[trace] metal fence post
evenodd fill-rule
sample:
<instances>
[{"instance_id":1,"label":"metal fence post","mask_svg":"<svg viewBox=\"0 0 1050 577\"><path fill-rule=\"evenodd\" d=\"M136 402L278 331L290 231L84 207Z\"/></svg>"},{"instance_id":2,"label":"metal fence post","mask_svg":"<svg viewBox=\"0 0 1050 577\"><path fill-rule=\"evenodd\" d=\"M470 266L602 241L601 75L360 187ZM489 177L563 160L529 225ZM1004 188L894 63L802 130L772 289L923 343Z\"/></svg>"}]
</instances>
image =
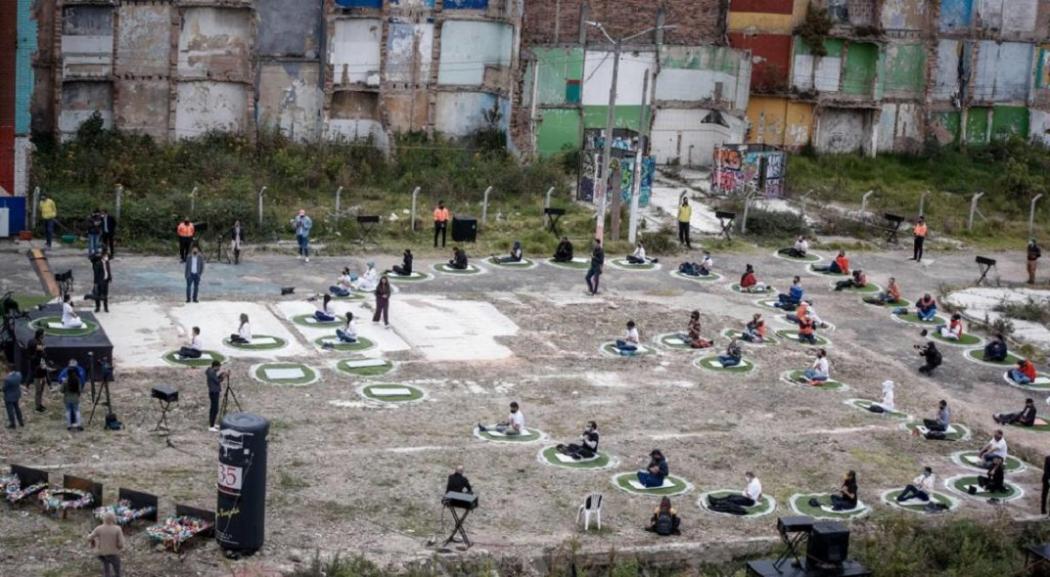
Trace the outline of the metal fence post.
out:
<instances>
[{"instance_id":1,"label":"metal fence post","mask_svg":"<svg viewBox=\"0 0 1050 577\"><path fill-rule=\"evenodd\" d=\"M39 185L34 189L32 202L31 221L31 227L35 228L37 223L38 211L39 204L41 191Z\"/></svg>"},{"instance_id":2,"label":"metal fence post","mask_svg":"<svg viewBox=\"0 0 1050 577\"><path fill-rule=\"evenodd\" d=\"M122 201L123 193L124 189L122 185L118 183L115 188L115 192L114 215L115 219L119 222L121 218L122 205Z\"/></svg>"},{"instance_id":3,"label":"metal fence post","mask_svg":"<svg viewBox=\"0 0 1050 577\"><path fill-rule=\"evenodd\" d=\"M869 197L876 191L870 190L863 195L862 198L861 214L862 216L867 213L867 206Z\"/></svg>"},{"instance_id":4,"label":"metal fence post","mask_svg":"<svg viewBox=\"0 0 1050 577\"><path fill-rule=\"evenodd\" d=\"M978 201L985 193L981 192L979 193L975 193L972 198L970 210L968 220L967 230L972 231L974 216L977 210L977 205Z\"/></svg>"},{"instance_id":5,"label":"metal fence post","mask_svg":"<svg viewBox=\"0 0 1050 577\"><path fill-rule=\"evenodd\" d=\"M258 225L261 230L263 223L263 200L264 194L268 187L262 186L258 193Z\"/></svg>"},{"instance_id":6,"label":"metal fence post","mask_svg":"<svg viewBox=\"0 0 1050 577\"><path fill-rule=\"evenodd\" d=\"M341 193L344 187L339 185L335 194L335 220L337 225L340 221L341 215Z\"/></svg>"},{"instance_id":7,"label":"metal fence post","mask_svg":"<svg viewBox=\"0 0 1050 577\"><path fill-rule=\"evenodd\" d=\"M925 216L925 210L924 212L925 205L925 201L927 197L930 193L929 191L924 191L921 196L920 199L918 215L921 216Z\"/></svg>"},{"instance_id":8,"label":"metal fence post","mask_svg":"<svg viewBox=\"0 0 1050 577\"><path fill-rule=\"evenodd\" d=\"M190 194L191 206L191 215L195 215L196 194L199 187L195 186L192 190Z\"/></svg>"},{"instance_id":9,"label":"metal fence post","mask_svg":"<svg viewBox=\"0 0 1050 577\"><path fill-rule=\"evenodd\" d=\"M744 201L744 209L740 229L741 235L746 234L747 230L747 223L749 210L752 198L755 192L754 190L748 192L745 196Z\"/></svg>"},{"instance_id":10,"label":"metal fence post","mask_svg":"<svg viewBox=\"0 0 1050 577\"><path fill-rule=\"evenodd\" d=\"M488 207L489 195L492 190L493 186L488 186L484 192L483 196L482 219L482 223L483 225L487 224L487 213Z\"/></svg>"},{"instance_id":11,"label":"metal fence post","mask_svg":"<svg viewBox=\"0 0 1050 577\"><path fill-rule=\"evenodd\" d=\"M422 187L416 186L412 193L411 212L410 219L411 217L411 230L415 232L416 217L417 207L417 198L421 188Z\"/></svg>"},{"instance_id":12,"label":"metal fence post","mask_svg":"<svg viewBox=\"0 0 1050 577\"><path fill-rule=\"evenodd\" d=\"M1034 224L1036 205L1039 199L1043 197L1042 192L1034 197L1031 202L1030 211L1028 230L1028 235L1030 239L1034 237Z\"/></svg>"}]
</instances>

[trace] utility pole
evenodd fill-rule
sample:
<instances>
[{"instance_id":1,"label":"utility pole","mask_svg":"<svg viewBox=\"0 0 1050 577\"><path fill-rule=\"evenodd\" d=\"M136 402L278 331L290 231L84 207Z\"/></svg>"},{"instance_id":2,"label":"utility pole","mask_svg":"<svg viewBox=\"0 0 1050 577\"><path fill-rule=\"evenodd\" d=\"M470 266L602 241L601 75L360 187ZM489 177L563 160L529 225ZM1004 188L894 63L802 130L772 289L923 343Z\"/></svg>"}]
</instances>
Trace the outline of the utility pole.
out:
<instances>
[{"instance_id":1,"label":"utility pole","mask_svg":"<svg viewBox=\"0 0 1050 577\"><path fill-rule=\"evenodd\" d=\"M672 29L676 26L667 26L661 25L649 28L638 33L618 39L613 39L600 22L590 21L586 23L596 28L602 33L613 47L614 56L602 160L601 167L600 179L596 180L595 193L598 209L595 238L604 241L604 219L607 211L609 175L617 93L617 87L620 55L624 44L634 39L658 30ZM620 200L618 195L613 201L612 232L616 239L619 235L619 214Z\"/></svg>"},{"instance_id":2,"label":"utility pole","mask_svg":"<svg viewBox=\"0 0 1050 577\"><path fill-rule=\"evenodd\" d=\"M650 72L646 69L643 81L643 94L639 122L639 136L633 172L632 192L629 216L629 223L628 240L633 246L637 241L637 230L639 222L639 209L641 185L643 174L643 162L647 132L646 127L647 116L646 111Z\"/></svg>"}]
</instances>

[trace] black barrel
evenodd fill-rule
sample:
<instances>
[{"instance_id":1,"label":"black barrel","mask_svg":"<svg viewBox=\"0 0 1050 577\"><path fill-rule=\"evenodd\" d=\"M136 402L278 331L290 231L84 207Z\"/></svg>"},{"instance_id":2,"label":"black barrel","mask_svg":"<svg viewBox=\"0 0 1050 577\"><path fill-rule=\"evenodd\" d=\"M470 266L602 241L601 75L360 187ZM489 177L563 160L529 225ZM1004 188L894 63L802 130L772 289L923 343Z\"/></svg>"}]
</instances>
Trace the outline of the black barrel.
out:
<instances>
[{"instance_id":1,"label":"black barrel","mask_svg":"<svg viewBox=\"0 0 1050 577\"><path fill-rule=\"evenodd\" d=\"M215 537L223 549L245 553L255 552L263 546L265 534L264 525L266 496L267 454L269 422L260 416L244 412L228 414L221 422L220 433Z\"/></svg>"}]
</instances>

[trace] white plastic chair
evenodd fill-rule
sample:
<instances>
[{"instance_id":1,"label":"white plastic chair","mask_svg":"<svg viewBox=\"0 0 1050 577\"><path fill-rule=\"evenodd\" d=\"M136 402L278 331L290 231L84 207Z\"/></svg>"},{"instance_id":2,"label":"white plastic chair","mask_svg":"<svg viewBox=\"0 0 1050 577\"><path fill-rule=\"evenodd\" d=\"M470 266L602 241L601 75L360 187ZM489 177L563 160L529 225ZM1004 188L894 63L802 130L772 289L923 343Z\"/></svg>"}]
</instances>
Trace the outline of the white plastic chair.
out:
<instances>
[{"instance_id":1,"label":"white plastic chair","mask_svg":"<svg viewBox=\"0 0 1050 577\"><path fill-rule=\"evenodd\" d=\"M601 531L601 515L603 495L599 493L592 493L586 497L584 502L579 508L576 522L579 523L581 516L583 519L585 531L589 530L592 514L595 518L598 530Z\"/></svg>"}]
</instances>

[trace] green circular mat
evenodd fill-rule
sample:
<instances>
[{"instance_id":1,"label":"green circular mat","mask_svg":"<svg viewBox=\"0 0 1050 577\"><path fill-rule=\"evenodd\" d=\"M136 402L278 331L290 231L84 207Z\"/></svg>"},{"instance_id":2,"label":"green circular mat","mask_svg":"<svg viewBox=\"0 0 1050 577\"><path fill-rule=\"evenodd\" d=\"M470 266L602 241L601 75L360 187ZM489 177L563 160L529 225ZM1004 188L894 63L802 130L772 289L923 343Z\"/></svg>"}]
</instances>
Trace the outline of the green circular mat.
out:
<instances>
[{"instance_id":1,"label":"green circular mat","mask_svg":"<svg viewBox=\"0 0 1050 577\"><path fill-rule=\"evenodd\" d=\"M893 313L893 318L902 322L923 326L934 327L947 324L947 320L938 314L933 321L926 322L920 321L917 314L912 312L902 315Z\"/></svg>"},{"instance_id":2,"label":"green circular mat","mask_svg":"<svg viewBox=\"0 0 1050 577\"><path fill-rule=\"evenodd\" d=\"M223 340L224 345L234 349L247 350L273 350L282 348L287 345L287 341L279 337L268 335L260 335L252 334L253 343L234 343L228 338ZM273 339L277 342L268 341L264 343L255 344L254 339Z\"/></svg>"},{"instance_id":3,"label":"green circular mat","mask_svg":"<svg viewBox=\"0 0 1050 577\"><path fill-rule=\"evenodd\" d=\"M473 264L468 264L466 269L457 269L453 268L446 263L438 263L433 266L434 270L443 273L455 275L474 275L482 273L482 269Z\"/></svg>"},{"instance_id":4,"label":"green circular mat","mask_svg":"<svg viewBox=\"0 0 1050 577\"><path fill-rule=\"evenodd\" d=\"M183 359L181 360L176 358L178 351L172 351L166 354L162 358L168 363L180 366L197 367L209 367L214 359L225 363L226 357L219 352L206 350L202 352L202 357L195 359Z\"/></svg>"},{"instance_id":5,"label":"green circular mat","mask_svg":"<svg viewBox=\"0 0 1050 577\"><path fill-rule=\"evenodd\" d=\"M308 314L302 314L294 316L291 320L297 325L316 328L325 328L340 327L344 325L345 321L340 318L340 315L336 315L336 320L323 322L317 321L312 313Z\"/></svg>"},{"instance_id":6,"label":"green circular mat","mask_svg":"<svg viewBox=\"0 0 1050 577\"><path fill-rule=\"evenodd\" d=\"M1016 367L1017 363L1022 359L1012 353L1008 353L1007 357L1002 361L988 361L983 358L983 348L967 350L964 354L968 359L985 365L1001 367L1007 367L1011 368Z\"/></svg>"},{"instance_id":7,"label":"green circular mat","mask_svg":"<svg viewBox=\"0 0 1050 577\"><path fill-rule=\"evenodd\" d=\"M34 330L43 329L46 335L51 336L84 336L89 335L97 331L99 327L98 323L82 317L81 320L84 324L83 328L55 328L48 326L51 323L61 323L61 316L47 316L35 319L29 323L29 327Z\"/></svg>"},{"instance_id":8,"label":"green circular mat","mask_svg":"<svg viewBox=\"0 0 1050 577\"><path fill-rule=\"evenodd\" d=\"M413 386L393 383L379 383L365 386L361 388L360 394L367 399L382 402L396 403L413 402L423 399L425 395L422 390ZM388 395L380 394L385 389L396 388L408 389L409 394Z\"/></svg>"},{"instance_id":9,"label":"green circular mat","mask_svg":"<svg viewBox=\"0 0 1050 577\"><path fill-rule=\"evenodd\" d=\"M959 451L951 455L952 461L962 467L973 469L985 470L976 464L970 462L968 458L977 456L980 451ZM1021 472L1025 470L1027 466L1023 461L1011 455L1008 455L1004 462L1004 473L1011 474Z\"/></svg>"},{"instance_id":10,"label":"green circular mat","mask_svg":"<svg viewBox=\"0 0 1050 577\"><path fill-rule=\"evenodd\" d=\"M1015 427L1019 429L1032 431L1039 432L1050 432L1050 422L1045 422L1045 424L1036 424L1030 427L1027 427L1023 425L1016 423L1009 425L1011 427Z\"/></svg>"},{"instance_id":11,"label":"green circular mat","mask_svg":"<svg viewBox=\"0 0 1050 577\"><path fill-rule=\"evenodd\" d=\"M514 443L526 443L538 441L544 438L543 432L537 429L525 427L525 434L519 435L504 435L494 434L489 431L481 431L475 427L474 431L474 435L479 438L488 441Z\"/></svg>"},{"instance_id":12,"label":"green circular mat","mask_svg":"<svg viewBox=\"0 0 1050 577\"><path fill-rule=\"evenodd\" d=\"M774 256L788 261L804 263L815 263L821 261L822 257L811 252L807 252L806 256L802 258L793 257L782 253L779 250L773 253Z\"/></svg>"},{"instance_id":13,"label":"green circular mat","mask_svg":"<svg viewBox=\"0 0 1050 577\"><path fill-rule=\"evenodd\" d=\"M264 363L251 368L251 373L254 378L264 383L275 385L300 386L308 385L314 383L318 378L318 374L316 370L302 363L289 362L287 363ZM269 369L300 369L304 375L300 377L285 379L272 379L267 376L265 371Z\"/></svg>"},{"instance_id":14,"label":"green circular mat","mask_svg":"<svg viewBox=\"0 0 1050 577\"><path fill-rule=\"evenodd\" d=\"M658 263L647 262L643 264L634 264L630 263L625 259L612 259L612 264L617 267L626 270L633 270L644 271L653 270L658 268Z\"/></svg>"},{"instance_id":15,"label":"green circular mat","mask_svg":"<svg viewBox=\"0 0 1050 577\"><path fill-rule=\"evenodd\" d=\"M815 494L798 494L791 496L790 503L792 509L799 514L813 517L818 519L837 520L847 520L860 518L865 516L871 512L871 508L862 501L858 500L856 509L849 511L836 511L826 510L820 507L814 507L809 504L810 498L815 498L819 499L821 505L830 507L830 499L828 494L824 493L819 493Z\"/></svg>"},{"instance_id":16,"label":"green circular mat","mask_svg":"<svg viewBox=\"0 0 1050 577\"><path fill-rule=\"evenodd\" d=\"M870 412L867 408L878 403L872 400L866 399L854 398L852 399L847 399L844 403L872 416L883 417L906 420L910 419L910 415L900 412L895 410L881 413Z\"/></svg>"},{"instance_id":17,"label":"green circular mat","mask_svg":"<svg viewBox=\"0 0 1050 577\"><path fill-rule=\"evenodd\" d=\"M883 288L875 283L869 282L864 287L858 288L852 286L837 292L865 294L874 294L883 292ZM834 282L831 286L832 289L836 288Z\"/></svg>"},{"instance_id":18,"label":"green circular mat","mask_svg":"<svg viewBox=\"0 0 1050 577\"><path fill-rule=\"evenodd\" d=\"M433 278L431 274L414 271L409 275L400 275L395 273L391 273L387 275L390 282L420 282L432 279Z\"/></svg>"},{"instance_id":19,"label":"green circular mat","mask_svg":"<svg viewBox=\"0 0 1050 577\"><path fill-rule=\"evenodd\" d=\"M970 495L966 488L971 485L977 486L977 475L963 475L947 480L949 488L961 494L977 499L988 500L994 498L1004 501L1009 501L1017 499L1023 496L1023 490L1018 486L1006 480L1004 484L1006 489L1006 492L988 493L979 493L975 495Z\"/></svg>"},{"instance_id":20,"label":"green circular mat","mask_svg":"<svg viewBox=\"0 0 1050 577\"><path fill-rule=\"evenodd\" d=\"M747 341L743 339L743 332L731 329L725 329L721 334L726 338L739 340L742 343L753 346L775 345L778 343L777 339L768 336L760 343Z\"/></svg>"},{"instance_id":21,"label":"green circular mat","mask_svg":"<svg viewBox=\"0 0 1050 577\"><path fill-rule=\"evenodd\" d=\"M970 430L964 425L956 423L951 423L946 435L946 440L953 441L960 441L969 439L971 435ZM910 422L902 423L902 429L912 432L918 429L918 427L922 425L922 421L914 421Z\"/></svg>"},{"instance_id":22,"label":"green circular mat","mask_svg":"<svg viewBox=\"0 0 1050 577\"><path fill-rule=\"evenodd\" d=\"M571 262L557 262L552 258L547 259L547 263L553 266L578 270L584 270L590 268L590 259L580 259L580 257L575 257Z\"/></svg>"},{"instance_id":23,"label":"green circular mat","mask_svg":"<svg viewBox=\"0 0 1050 577\"><path fill-rule=\"evenodd\" d=\"M322 347L324 343L328 342L332 344L331 350L342 352L357 352L370 349L376 346L374 342L364 337L358 336L357 341L353 343L348 343L340 342L336 336L329 335L320 337L314 340L314 344L319 347Z\"/></svg>"},{"instance_id":24,"label":"green circular mat","mask_svg":"<svg viewBox=\"0 0 1050 577\"><path fill-rule=\"evenodd\" d=\"M772 513L776 508L776 502L771 496L763 494L762 500L751 507L745 507L746 514L741 516L710 510L708 497L722 497L742 494L737 490L716 490L701 494L696 502L701 509L720 515L727 515L731 517L746 518L760 517Z\"/></svg>"},{"instance_id":25,"label":"green circular mat","mask_svg":"<svg viewBox=\"0 0 1050 577\"><path fill-rule=\"evenodd\" d=\"M758 295L771 294L777 292L775 288L767 285L766 290L762 291L743 291L740 287L739 282L729 285L730 290L738 293L752 295Z\"/></svg>"},{"instance_id":26,"label":"green circular mat","mask_svg":"<svg viewBox=\"0 0 1050 577\"><path fill-rule=\"evenodd\" d=\"M871 298L864 298L863 302L870 305L879 306L906 307L910 305L909 301L902 299L900 300L883 303L879 301L872 300Z\"/></svg>"},{"instance_id":27,"label":"green circular mat","mask_svg":"<svg viewBox=\"0 0 1050 577\"><path fill-rule=\"evenodd\" d=\"M391 371L395 366L388 361L383 365L363 367L350 367L349 362L356 360L363 360L359 358L352 358L350 359L344 359L339 361L336 366L337 370L350 375L362 377L378 376L383 375Z\"/></svg>"},{"instance_id":28,"label":"green circular mat","mask_svg":"<svg viewBox=\"0 0 1050 577\"><path fill-rule=\"evenodd\" d=\"M687 334L679 333L668 333L657 336L655 340L662 346L672 349L686 350L692 348L687 340L688 336Z\"/></svg>"},{"instance_id":29,"label":"green circular mat","mask_svg":"<svg viewBox=\"0 0 1050 577\"><path fill-rule=\"evenodd\" d=\"M665 483L669 481L669 486L656 488L639 488L632 486L631 481L637 481L637 472L618 473L612 477L612 481L613 485L622 490L635 495L656 496L671 496L683 494L691 490L692 488L691 484L679 477L672 475L665 477Z\"/></svg>"},{"instance_id":30,"label":"green circular mat","mask_svg":"<svg viewBox=\"0 0 1050 577\"><path fill-rule=\"evenodd\" d=\"M799 344L803 344L803 346L809 346L826 347L831 345L831 341L825 337L819 335L815 335L816 344L804 343L799 342L798 331L789 329L780 329L782 330L777 330L775 334L787 342Z\"/></svg>"},{"instance_id":31,"label":"green circular mat","mask_svg":"<svg viewBox=\"0 0 1050 577\"><path fill-rule=\"evenodd\" d=\"M790 371L782 375L782 379L792 384L804 386L810 388L825 390L842 390L848 388L843 383L833 380L829 380L819 385L811 385L800 380L804 378L804 369Z\"/></svg>"},{"instance_id":32,"label":"green circular mat","mask_svg":"<svg viewBox=\"0 0 1050 577\"><path fill-rule=\"evenodd\" d=\"M526 269L534 267L536 263L529 259L523 257L519 262L498 262L498 257L490 257L485 261L495 266L508 268L509 269Z\"/></svg>"},{"instance_id":33,"label":"green circular mat","mask_svg":"<svg viewBox=\"0 0 1050 577\"><path fill-rule=\"evenodd\" d=\"M957 340L948 339L940 335L939 331L930 331L929 336L938 342L953 346L978 346L983 344L983 339L973 334L965 333Z\"/></svg>"},{"instance_id":34,"label":"green circular mat","mask_svg":"<svg viewBox=\"0 0 1050 577\"><path fill-rule=\"evenodd\" d=\"M544 449L540 452L540 459L544 462L551 465L572 469L599 469L609 467L613 462L609 454L603 451L599 451L596 458L590 460L570 461L563 461L558 459L558 453L555 446L551 446Z\"/></svg>"},{"instance_id":35,"label":"green circular mat","mask_svg":"<svg viewBox=\"0 0 1050 577\"><path fill-rule=\"evenodd\" d=\"M722 275L716 273L712 273L706 276L696 275L698 276L687 275L682 273L676 269L671 271L671 276L682 279L700 283L705 283L714 282L722 280Z\"/></svg>"},{"instance_id":36,"label":"green circular mat","mask_svg":"<svg viewBox=\"0 0 1050 577\"><path fill-rule=\"evenodd\" d=\"M751 371L755 368L754 364L746 359L742 359L739 365L731 367L723 367L718 364L717 355L697 359L693 362L698 367L713 371L732 373L746 373Z\"/></svg>"},{"instance_id":37,"label":"green circular mat","mask_svg":"<svg viewBox=\"0 0 1050 577\"><path fill-rule=\"evenodd\" d=\"M366 294L356 290L352 290L347 296L341 296L331 295L332 300L343 301L350 301L363 300L366 298Z\"/></svg>"},{"instance_id":38,"label":"green circular mat","mask_svg":"<svg viewBox=\"0 0 1050 577\"><path fill-rule=\"evenodd\" d=\"M903 492L903 488L884 492L880 500L889 505L903 510L917 513L928 514L925 508L928 502L917 499L912 499L902 502L897 502L896 498ZM932 502L944 505L949 508L943 512L949 512L958 507L958 502L949 496L938 492L934 491L930 494Z\"/></svg>"},{"instance_id":39,"label":"green circular mat","mask_svg":"<svg viewBox=\"0 0 1050 577\"><path fill-rule=\"evenodd\" d=\"M621 354L615 346L614 342L603 343L601 347L601 351L608 356L621 357L627 358L644 356L652 353L652 350L645 345L640 343L636 351L630 354Z\"/></svg>"},{"instance_id":40,"label":"green circular mat","mask_svg":"<svg viewBox=\"0 0 1050 577\"><path fill-rule=\"evenodd\" d=\"M810 264L809 271L813 273L833 277L839 277L846 278L850 276L849 274L836 273L825 271L819 271L814 269L812 264L811 266Z\"/></svg>"}]
</instances>

